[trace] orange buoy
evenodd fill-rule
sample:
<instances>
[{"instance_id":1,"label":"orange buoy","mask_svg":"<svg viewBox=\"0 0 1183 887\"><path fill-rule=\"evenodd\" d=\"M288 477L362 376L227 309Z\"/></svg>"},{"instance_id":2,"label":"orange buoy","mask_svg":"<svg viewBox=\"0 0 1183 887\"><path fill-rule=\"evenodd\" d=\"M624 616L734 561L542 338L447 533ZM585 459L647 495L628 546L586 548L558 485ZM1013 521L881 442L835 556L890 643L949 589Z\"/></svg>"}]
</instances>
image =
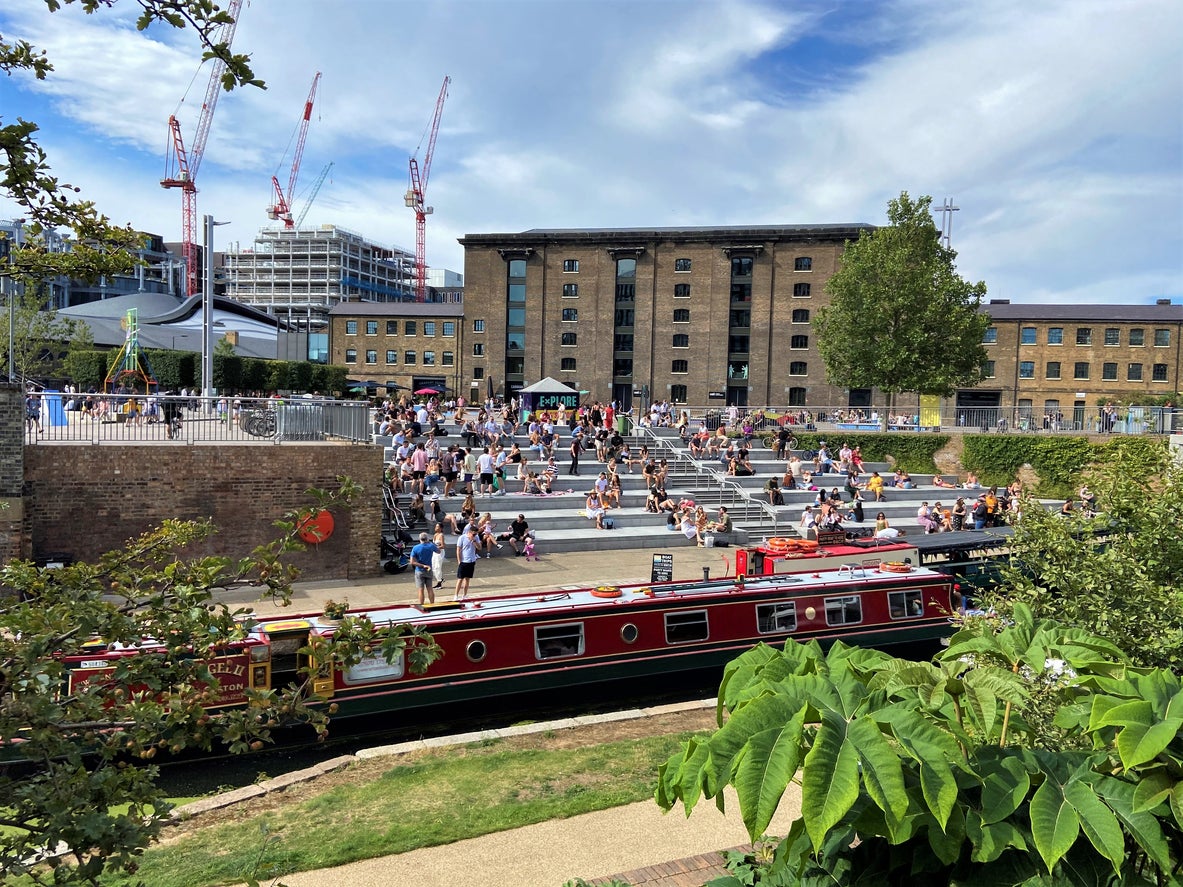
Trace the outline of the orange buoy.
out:
<instances>
[{"instance_id":1,"label":"orange buoy","mask_svg":"<svg viewBox=\"0 0 1183 887\"><path fill-rule=\"evenodd\" d=\"M909 573L913 569L911 565L903 562L886 562L881 564L879 568L881 572L900 573Z\"/></svg>"},{"instance_id":2,"label":"orange buoy","mask_svg":"<svg viewBox=\"0 0 1183 887\"><path fill-rule=\"evenodd\" d=\"M331 513L325 508L307 515L297 523L297 533L302 541L312 544L320 543L331 536L335 527L335 522Z\"/></svg>"},{"instance_id":3,"label":"orange buoy","mask_svg":"<svg viewBox=\"0 0 1183 887\"><path fill-rule=\"evenodd\" d=\"M613 586L604 585L594 588L591 592L591 596L599 598L605 598L609 599L622 597L622 593L619 587Z\"/></svg>"},{"instance_id":4,"label":"orange buoy","mask_svg":"<svg viewBox=\"0 0 1183 887\"><path fill-rule=\"evenodd\" d=\"M766 548L774 552L782 552L787 551L794 540L782 537L774 537L767 540Z\"/></svg>"}]
</instances>

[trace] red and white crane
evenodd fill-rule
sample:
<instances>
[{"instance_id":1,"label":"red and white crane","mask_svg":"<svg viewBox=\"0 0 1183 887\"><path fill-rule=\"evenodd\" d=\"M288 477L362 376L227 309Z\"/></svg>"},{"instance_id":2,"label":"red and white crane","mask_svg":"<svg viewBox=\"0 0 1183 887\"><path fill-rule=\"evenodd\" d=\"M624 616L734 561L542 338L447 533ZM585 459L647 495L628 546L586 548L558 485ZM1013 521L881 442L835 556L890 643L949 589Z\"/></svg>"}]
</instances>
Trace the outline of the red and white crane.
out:
<instances>
[{"instance_id":1,"label":"red and white crane","mask_svg":"<svg viewBox=\"0 0 1183 887\"><path fill-rule=\"evenodd\" d=\"M277 177L273 175L272 182L275 195L275 203L267 208L268 218L283 221L285 228L290 229L296 227L291 210L295 187L299 172L313 106L321 73L317 72L312 83L299 126L297 139L286 193L282 188Z\"/></svg>"},{"instance_id":2,"label":"red and white crane","mask_svg":"<svg viewBox=\"0 0 1183 887\"><path fill-rule=\"evenodd\" d=\"M427 287L426 283L425 238L426 215L433 213L433 207L425 205L425 194L428 180L444 103L451 77L445 76L436 104L431 126L421 174L416 157L412 156L409 161L410 186L405 196L405 204L416 212L416 278L415 299L419 302L426 301Z\"/></svg>"},{"instance_id":3,"label":"red and white crane","mask_svg":"<svg viewBox=\"0 0 1183 887\"><path fill-rule=\"evenodd\" d=\"M222 77L226 69L225 60L214 56L205 97L199 117L195 137L187 154L183 141L179 122L175 115L169 117L169 125L173 151L166 159L166 173L160 184L165 188L179 188L182 193L182 249L186 280L186 295L193 296L200 291L195 239L196 217L196 179L206 146L218 98L223 90ZM232 44L243 0L231 0L226 9L231 19L211 41L215 44L225 44L227 51Z\"/></svg>"}]
</instances>

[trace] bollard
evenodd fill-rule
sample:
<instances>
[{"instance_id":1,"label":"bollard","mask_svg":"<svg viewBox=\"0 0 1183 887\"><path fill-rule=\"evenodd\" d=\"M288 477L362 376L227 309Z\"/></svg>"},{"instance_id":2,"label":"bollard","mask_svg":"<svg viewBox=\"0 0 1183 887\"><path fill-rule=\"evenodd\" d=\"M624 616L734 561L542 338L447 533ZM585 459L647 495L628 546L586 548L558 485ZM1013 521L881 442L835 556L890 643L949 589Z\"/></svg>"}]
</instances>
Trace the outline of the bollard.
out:
<instances>
[{"instance_id":1,"label":"bollard","mask_svg":"<svg viewBox=\"0 0 1183 887\"><path fill-rule=\"evenodd\" d=\"M706 582L710 581L710 570L709 566L705 566L702 568L703 572L703 581Z\"/></svg>"}]
</instances>

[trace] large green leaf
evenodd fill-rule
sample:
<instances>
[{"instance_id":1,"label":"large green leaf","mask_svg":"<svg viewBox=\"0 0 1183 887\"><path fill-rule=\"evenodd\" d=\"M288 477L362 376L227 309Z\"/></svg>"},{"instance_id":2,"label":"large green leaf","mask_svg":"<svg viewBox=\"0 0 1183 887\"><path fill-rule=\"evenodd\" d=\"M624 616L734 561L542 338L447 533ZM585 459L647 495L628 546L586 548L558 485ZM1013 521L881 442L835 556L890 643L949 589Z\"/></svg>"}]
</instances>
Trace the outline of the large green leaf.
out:
<instances>
[{"instance_id":1,"label":"large green leaf","mask_svg":"<svg viewBox=\"0 0 1183 887\"><path fill-rule=\"evenodd\" d=\"M721 777L726 778L729 774L733 758L738 755L752 737L768 730L781 728L800 711L803 718L812 713L807 704L804 694L797 692L796 682L801 679L793 677L775 688L769 688L734 711L723 726L708 740L713 761Z\"/></svg>"},{"instance_id":2,"label":"large green leaf","mask_svg":"<svg viewBox=\"0 0 1183 887\"><path fill-rule=\"evenodd\" d=\"M1172 868L1170 848L1159 822L1152 814L1135 812L1133 808L1134 785L1121 779L1095 774L1089 780L1096 791L1118 818L1125 830L1158 867L1169 872Z\"/></svg>"},{"instance_id":3,"label":"large green leaf","mask_svg":"<svg viewBox=\"0 0 1183 887\"><path fill-rule=\"evenodd\" d=\"M858 757L853 745L847 743L847 722L833 713L827 713L806 757L802 779L802 807L806 827L815 848L820 847L827 833L848 812L859 796Z\"/></svg>"},{"instance_id":4,"label":"large green leaf","mask_svg":"<svg viewBox=\"0 0 1183 887\"><path fill-rule=\"evenodd\" d=\"M901 762L895 746L888 742L875 721L868 716L864 716L848 724L848 740L859 754L863 783L869 796L885 815L889 829L894 831L908 810L908 799Z\"/></svg>"},{"instance_id":5,"label":"large green leaf","mask_svg":"<svg viewBox=\"0 0 1183 887\"><path fill-rule=\"evenodd\" d=\"M1030 777L1026 769L1018 759L1013 757L1005 757L996 761L996 765L988 767L985 761L980 763L979 772L983 779L981 799L981 820L987 824L996 823L1012 815L1027 796L1030 786Z\"/></svg>"},{"instance_id":6,"label":"large green leaf","mask_svg":"<svg viewBox=\"0 0 1183 887\"><path fill-rule=\"evenodd\" d=\"M1168 774L1165 769L1154 769L1142 773L1140 778L1135 787L1132 808L1135 812L1146 812L1156 807L1161 803L1168 800L1171 795L1181 783Z\"/></svg>"},{"instance_id":7,"label":"large green leaf","mask_svg":"<svg viewBox=\"0 0 1183 887\"><path fill-rule=\"evenodd\" d=\"M1108 726L1128 726L1138 724L1147 725L1155 719L1150 701L1140 699L1121 703L1115 706L1108 706L1098 697L1094 702L1094 712L1090 720L1089 729L1093 730Z\"/></svg>"},{"instance_id":8,"label":"large green leaf","mask_svg":"<svg viewBox=\"0 0 1183 887\"><path fill-rule=\"evenodd\" d=\"M1029 805L1031 828L1033 842L1048 869L1053 869L1056 863L1069 849L1078 837L1080 829L1079 819L1072 806L1065 797L1062 784L1049 775L1035 793Z\"/></svg>"},{"instance_id":9,"label":"large green leaf","mask_svg":"<svg viewBox=\"0 0 1183 887\"><path fill-rule=\"evenodd\" d=\"M1122 860L1124 856L1124 834L1116 817L1106 804L1099 799L1091 786L1079 780L1071 780L1064 786L1063 793L1066 802L1071 804L1079 818L1081 828L1098 852L1113 863L1115 873L1119 873Z\"/></svg>"},{"instance_id":10,"label":"large green leaf","mask_svg":"<svg viewBox=\"0 0 1183 887\"><path fill-rule=\"evenodd\" d=\"M959 858L966 839L966 827L964 809L956 806L951 812L944 824L940 826L934 820L930 822L926 832L929 845L938 858L946 865L951 865Z\"/></svg>"},{"instance_id":11,"label":"large green leaf","mask_svg":"<svg viewBox=\"0 0 1183 887\"><path fill-rule=\"evenodd\" d=\"M925 801L932 814L943 827L957 798L958 793L950 762L962 766L961 748L954 738L934 725L917 712L899 708L874 713L876 719L891 725L893 735L910 756L920 764L921 784Z\"/></svg>"},{"instance_id":12,"label":"large green leaf","mask_svg":"<svg viewBox=\"0 0 1183 887\"><path fill-rule=\"evenodd\" d=\"M975 863L991 863L998 859L1007 849L1012 848L1024 851L1028 849L1023 832L1010 821L987 823L976 813L971 810L966 817L966 836L973 846L971 858Z\"/></svg>"},{"instance_id":13,"label":"large green leaf","mask_svg":"<svg viewBox=\"0 0 1183 887\"><path fill-rule=\"evenodd\" d=\"M1178 735L1183 719L1175 718L1150 725L1134 724L1127 726L1118 733L1116 743L1123 766L1128 769L1132 769L1153 759L1169 745Z\"/></svg>"},{"instance_id":14,"label":"large green leaf","mask_svg":"<svg viewBox=\"0 0 1183 887\"><path fill-rule=\"evenodd\" d=\"M659 767L656 795L656 801L663 809L670 810L679 799L683 802L687 817L691 814L698 800L702 797L706 781L704 771L711 763L708 743L693 738L684 743L682 752L673 755Z\"/></svg>"},{"instance_id":15,"label":"large green leaf","mask_svg":"<svg viewBox=\"0 0 1183 887\"><path fill-rule=\"evenodd\" d=\"M736 757L733 766L732 782L737 792L744 821L750 838L754 841L766 830L790 781L797 772L800 761L805 710L801 709L781 727L767 730L752 736L742 753Z\"/></svg>"}]
</instances>

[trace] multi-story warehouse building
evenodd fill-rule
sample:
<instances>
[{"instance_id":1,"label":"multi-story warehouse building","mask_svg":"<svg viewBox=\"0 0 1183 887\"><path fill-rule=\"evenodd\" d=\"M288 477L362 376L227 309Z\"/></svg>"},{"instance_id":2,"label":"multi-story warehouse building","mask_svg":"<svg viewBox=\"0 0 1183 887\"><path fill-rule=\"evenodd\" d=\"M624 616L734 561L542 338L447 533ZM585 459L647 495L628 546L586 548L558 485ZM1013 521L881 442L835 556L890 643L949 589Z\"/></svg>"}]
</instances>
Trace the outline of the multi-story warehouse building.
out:
<instances>
[{"instance_id":1,"label":"multi-story warehouse building","mask_svg":"<svg viewBox=\"0 0 1183 887\"><path fill-rule=\"evenodd\" d=\"M475 382L492 378L495 390L508 394L549 375L600 399L631 403L634 397L694 404L868 404L872 393L829 386L810 326L814 310L825 302L824 285L836 269L845 244L872 226L850 224L700 228L532 230L517 234L465 235L465 319L470 338L462 362L463 375Z\"/></svg>"},{"instance_id":2,"label":"multi-story warehouse building","mask_svg":"<svg viewBox=\"0 0 1183 887\"><path fill-rule=\"evenodd\" d=\"M984 381L973 391L981 403L1001 405L1003 414L1040 421L1046 416L1063 416L1067 427L1090 430L1100 407L1109 402L1119 407L1132 402L1141 402L1147 394L1168 398L1183 389L1183 307L1160 299L1156 305L1077 304L1073 305L1022 304L994 301L983 307L993 320L984 340L988 356Z\"/></svg>"},{"instance_id":3,"label":"multi-story warehouse building","mask_svg":"<svg viewBox=\"0 0 1183 887\"><path fill-rule=\"evenodd\" d=\"M414 255L403 250L378 244L358 234L330 224L313 228L297 229L270 228L261 230L250 249L231 249L225 256L226 295L274 315L293 329L310 333L309 356L328 348L326 327L330 310L340 302L360 299L375 302L394 302L413 298ZM318 344L312 340L317 336L325 340Z\"/></svg>"}]
</instances>

